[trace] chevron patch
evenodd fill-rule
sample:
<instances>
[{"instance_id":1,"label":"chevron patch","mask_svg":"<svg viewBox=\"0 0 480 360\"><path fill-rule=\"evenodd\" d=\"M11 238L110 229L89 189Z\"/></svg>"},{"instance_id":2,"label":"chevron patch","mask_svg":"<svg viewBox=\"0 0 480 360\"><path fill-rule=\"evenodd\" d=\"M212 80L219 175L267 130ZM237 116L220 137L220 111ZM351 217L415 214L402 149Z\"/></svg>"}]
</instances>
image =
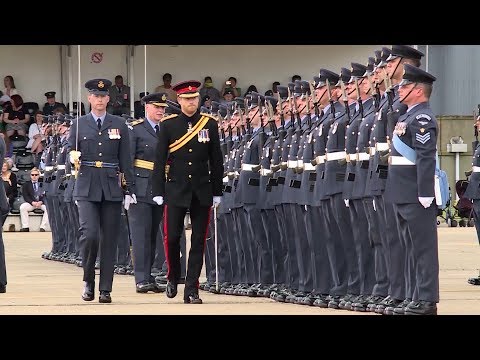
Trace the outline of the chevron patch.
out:
<instances>
[{"instance_id":1,"label":"chevron patch","mask_svg":"<svg viewBox=\"0 0 480 360\"><path fill-rule=\"evenodd\" d=\"M428 141L430 140L430 134L429 132L423 135L422 135L418 133L415 134L416 140L421 143L424 144Z\"/></svg>"}]
</instances>

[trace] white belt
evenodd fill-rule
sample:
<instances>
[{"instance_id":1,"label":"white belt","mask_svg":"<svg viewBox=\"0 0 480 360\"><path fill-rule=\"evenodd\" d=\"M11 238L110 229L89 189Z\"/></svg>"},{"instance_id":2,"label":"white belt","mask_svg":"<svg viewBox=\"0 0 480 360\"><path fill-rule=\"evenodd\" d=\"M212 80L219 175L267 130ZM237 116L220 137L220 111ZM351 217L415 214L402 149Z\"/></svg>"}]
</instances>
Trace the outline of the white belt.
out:
<instances>
[{"instance_id":1,"label":"white belt","mask_svg":"<svg viewBox=\"0 0 480 360\"><path fill-rule=\"evenodd\" d=\"M75 176L76 174L76 170L71 170L71 175Z\"/></svg>"},{"instance_id":2,"label":"white belt","mask_svg":"<svg viewBox=\"0 0 480 360\"><path fill-rule=\"evenodd\" d=\"M473 166L472 168L472 172L480 172L480 167L478 166Z\"/></svg>"},{"instance_id":3,"label":"white belt","mask_svg":"<svg viewBox=\"0 0 480 360\"><path fill-rule=\"evenodd\" d=\"M374 147L370 147L370 154L371 156L375 155L376 151L376 148Z\"/></svg>"},{"instance_id":4,"label":"white belt","mask_svg":"<svg viewBox=\"0 0 480 360\"><path fill-rule=\"evenodd\" d=\"M263 169L263 167L260 171L260 175L263 176L269 176L267 175L272 174L272 170L268 169Z\"/></svg>"},{"instance_id":5,"label":"white belt","mask_svg":"<svg viewBox=\"0 0 480 360\"><path fill-rule=\"evenodd\" d=\"M390 156L389 159L389 164L392 165L417 165L406 158L402 156Z\"/></svg>"},{"instance_id":6,"label":"white belt","mask_svg":"<svg viewBox=\"0 0 480 360\"><path fill-rule=\"evenodd\" d=\"M287 161L287 167L292 169L297 168L297 160L291 160Z\"/></svg>"},{"instance_id":7,"label":"white belt","mask_svg":"<svg viewBox=\"0 0 480 360\"><path fill-rule=\"evenodd\" d=\"M352 154L346 154L346 157L347 161L348 161L356 160L356 153Z\"/></svg>"},{"instance_id":8,"label":"white belt","mask_svg":"<svg viewBox=\"0 0 480 360\"><path fill-rule=\"evenodd\" d=\"M234 176L235 174L235 172L229 172L228 171L227 176Z\"/></svg>"},{"instance_id":9,"label":"white belt","mask_svg":"<svg viewBox=\"0 0 480 360\"><path fill-rule=\"evenodd\" d=\"M327 153L325 158L326 158L327 161L332 161L336 160L345 159L346 157L346 152L344 151L339 151L341 152L337 152Z\"/></svg>"},{"instance_id":10,"label":"white belt","mask_svg":"<svg viewBox=\"0 0 480 360\"><path fill-rule=\"evenodd\" d=\"M306 162L308 163L304 163L303 168L306 171L314 171L316 168L317 167L311 164L312 163Z\"/></svg>"},{"instance_id":11,"label":"white belt","mask_svg":"<svg viewBox=\"0 0 480 360\"><path fill-rule=\"evenodd\" d=\"M320 164L324 163L325 161L325 155L321 155L323 156L317 156L315 159L315 160L318 166L319 163Z\"/></svg>"},{"instance_id":12,"label":"white belt","mask_svg":"<svg viewBox=\"0 0 480 360\"><path fill-rule=\"evenodd\" d=\"M241 170L248 171L253 171L253 167L255 167L259 165L257 164L242 164L241 169Z\"/></svg>"},{"instance_id":13,"label":"white belt","mask_svg":"<svg viewBox=\"0 0 480 360\"><path fill-rule=\"evenodd\" d=\"M227 177L229 176L225 176L222 180L223 183L228 183L229 178Z\"/></svg>"},{"instance_id":14,"label":"white belt","mask_svg":"<svg viewBox=\"0 0 480 360\"><path fill-rule=\"evenodd\" d=\"M368 153L357 153L357 161L362 161L369 160L370 156Z\"/></svg>"},{"instance_id":15,"label":"white belt","mask_svg":"<svg viewBox=\"0 0 480 360\"><path fill-rule=\"evenodd\" d=\"M46 166L45 169L45 171L52 171L54 168L54 166Z\"/></svg>"},{"instance_id":16,"label":"white belt","mask_svg":"<svg viewBox=\"0 0 480 360\"><path fill-rule=\"evenodd\" d=\"M57 165L57 170L65 170L65 165Z\"/></svg>"},{"instance_id":17,"label":"white belt","mask_svg":"<svg viewBox=\"0 0 480 360\"><path fill-rule=\"evenodd\" d=\"M285 166L288 165L288 162L281 162L280 164L281 166Z\"/></svg>"},{"instance_id":18,"label":"white belt","mask_svg":"<svg viewBox=\"0 0 480 360\"><path fill-rule=\"evenodd\" d=\"M389 144L387 143L376 143L375 147L377 151L384 151L389 150Z\"/></svg>"},{"instance_id":19,"label":"white belt","mask_svg":"<svg viewBox=\"0 0 480 360\"><path fill-rule=\"evenodd\" d=\"M297 168L302 168L304 167L304 163L303 160L297 160Z\"/></svg>"}]
</instances>

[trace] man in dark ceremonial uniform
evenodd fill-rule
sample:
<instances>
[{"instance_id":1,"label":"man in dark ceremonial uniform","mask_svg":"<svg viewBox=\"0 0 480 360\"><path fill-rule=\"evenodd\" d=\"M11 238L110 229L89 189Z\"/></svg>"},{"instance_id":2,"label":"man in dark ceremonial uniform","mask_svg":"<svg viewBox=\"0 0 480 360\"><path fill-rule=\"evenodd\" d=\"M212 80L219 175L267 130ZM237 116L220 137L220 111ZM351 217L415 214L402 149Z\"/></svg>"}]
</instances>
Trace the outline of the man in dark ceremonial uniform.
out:
<instances>
[{"instance_id":1,"label":"man in dark ceremonial uniform","mask_svg":"<svg viewBox=\"0 0 480 360\"><path fill-rule=\"evenodd\" d=\"M179 83L174 86L182 113L165 120L161 124L155 164L152 177L153 191L153 200L160 205L165 202L164 215L164 244L168 267L166 295L170 298L176 297L180 274L180 239L184 226L184 217L189 208L192 226L191 245L187 267L184 295L184 303L203 303L198 294L198 281L203 264L203 258L211 207L220 204L222 193L222 180L224 170L217 123L212 117L200 113L198 88L202 83L193 80Z\"/></svg>"}]
</instances>

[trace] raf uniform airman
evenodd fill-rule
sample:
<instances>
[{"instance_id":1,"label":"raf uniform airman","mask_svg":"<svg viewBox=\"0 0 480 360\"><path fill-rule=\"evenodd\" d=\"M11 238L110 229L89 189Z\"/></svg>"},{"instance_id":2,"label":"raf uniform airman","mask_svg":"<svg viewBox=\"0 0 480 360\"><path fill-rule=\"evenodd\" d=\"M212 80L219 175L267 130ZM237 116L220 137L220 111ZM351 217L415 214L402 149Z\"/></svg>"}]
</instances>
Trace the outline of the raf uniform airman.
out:
<instances>
[{"instance_id":1,"label":"raf uniform airman","mask_svg":"<svg viewBox=\"0 0 480 360\"><path fill-rule=\"evenodd\" d=\"M144 119L136 120L130 123L130 151L133 163L136 188L137 203L130 206L128 213L134 260L134 271L136 287L136 292L140 293L165 291L164 287L157 285L151 273L156 251L156 242L163 211L163 205L157 205L152 199L152 177L158 142L158 133L160 129L160 122L165 112L167 95L163 93L154 93L143 97L141 101L145 108L146 115Z\"/></svg>"},{"instance_id":2,"label":"raf uniform airman","mask_svg":"<svg viewBox=\"0 0 480 360\"><path fill-rule=\"evenodd\" d=\"M43 109L43 113L45 116L49 115L53 115L54 110L58 108L62 108L66 114L68 111L65 105L62 103L57 102L55 99L56 92L52 91L49 91L44 94L47 100L47 101L44 105Z\"/></svg>"},{"instance_id":3,"label":"raf uniform airman","mask_svg":"<svg viewBox=\"0 0 480 360\"><path fill-rule=\"evenodd\" d=\"M81 117L72 124L68 140L70 151L70 161L75 164L78 175L73 193L73 197L78 206L81 237L79 243L81 247L85 286L82 296L83 300L90 301L94 300L95 278L95 260L100 249L100 281L99 288L100 292L99 301L103 303L110 303L113 280L118 231L120 221L122 201L125 193L125 205L135 202L133 168L130 152L129 131L124 119L107 113L106 108L109 100L108 92L111 82L105 79L94 79L84 83L89 92L88 97L92 110L89 114ZM122 193L121 181L122 173L125 184L125 189Z\"/></svg>"},{"instance_id":4,"label":"raf uniform airman","mask_svg":"<svg viewBox=\"0 0 480 360\"><path fill-rule=\"evenodd\" d=\"M438 313L436 304L439 300L439 280L438 239L436 219L437 215L437 208L435 198L435 184L436 150L438 127L437 121L429 104L429 100L436 77L412 65L405 64L403 77L398 89L399 101L408 107L406 113L400 116L393 132L392 145L385 194L385 200L396 205L395 210L399 225L400 233L406 235L406 253L412 255L414 274L416 281L411 300L403 309L405 314L418 314L429 315Z\"/></svg>"}]
</instances>

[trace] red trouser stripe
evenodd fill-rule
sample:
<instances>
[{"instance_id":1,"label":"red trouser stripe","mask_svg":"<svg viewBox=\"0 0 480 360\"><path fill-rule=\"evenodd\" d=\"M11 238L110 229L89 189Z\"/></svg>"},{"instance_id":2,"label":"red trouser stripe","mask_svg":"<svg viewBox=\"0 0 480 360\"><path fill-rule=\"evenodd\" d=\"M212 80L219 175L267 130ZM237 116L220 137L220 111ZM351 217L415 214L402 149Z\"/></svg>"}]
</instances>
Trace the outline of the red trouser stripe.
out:
<instances>
[{"instance_id":1,"label":"red trouser stripe","mask_svg":"<svg viewBox=\"0 0 480 360\"><path fill-rule=\"evenodd\" d=\"M163 226L164 234L164 250L167 263L167 279L169 279L170 268L170 264L168 252L168 229L167 218L168 220L167 211L167 206L165 203L164 208L164 222Z\"/></svg>"}]
</instances>

